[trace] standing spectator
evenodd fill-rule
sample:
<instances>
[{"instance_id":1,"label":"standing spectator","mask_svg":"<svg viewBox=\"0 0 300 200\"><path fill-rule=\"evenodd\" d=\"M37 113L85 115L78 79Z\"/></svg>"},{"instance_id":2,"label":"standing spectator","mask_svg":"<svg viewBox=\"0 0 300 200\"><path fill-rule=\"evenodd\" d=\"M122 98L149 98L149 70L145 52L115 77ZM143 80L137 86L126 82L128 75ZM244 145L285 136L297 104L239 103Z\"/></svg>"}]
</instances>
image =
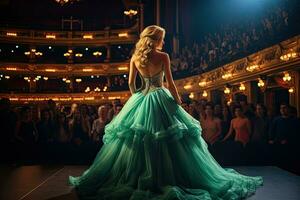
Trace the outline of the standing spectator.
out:
<instances>
[{"instance_id":1,"label":"standing spectator","mask_svg":"<svg viewBox=\"0 0 300 200\"><path fill-rule=\"evenodd\" d=\"M280 106L280 113L281 115L273 120L271 127L269 131L269 138L270 136L269 144L279 143L280 144L287 144L288 142L292 142L293 135L296 135L293 133L299 130L294 130L297 128L297 124L294 124L295 121L293 119L290 115L289 110L289 105L285 103L281 103Z\"/></svg>"},{"instance_id":2,"label":"standing spectator","mask_svg":"<svg viewBox=\"0 0 300 200\"><path fill-rule=\"evenodd\" d=\"M235 118L231 120L231 123L230 128L228 134L224 137L223 141L227 140L233 133L234 131L235 135L235 136L234 140L243 144L244 147L249 141L251 130L251 125L250 120L245 117L240 106L237 106L234 108Z\"/></svg>"},{"instance_id":3,"label":"standing spectator","mask_svg":"<svg viewBox=\"0 0 300 200\"><path fill-rule=\"evenodd\" d=\"M220 138L221 132L221 123L220 119L214 116L213 113L213 105L209 103L205 107L205 118L201 120L202 130L203 130L202 133L204 140L208 143L212 145L213 144Z\"/></svg>"},{"instance_id":4,"label":"standing spectator","mask_svg":"<svg viewBox=\"0 0 300 200\"><path fill-rule=\"evenodd\" d=\"M38 140L39 143L50 143L54 141L54 124L51 118L50 110L46 109L45 109L41 111L41 119L37 124L37 128L39 137Z\"/></svg>"},{"instance_id":5,"label":"standing spectator","mask_svg":"<svg viewBox=\"0 0 300 200\"><path fill-rule=\"evenodd\" d=\"M257 143L266 143L268 139L268 135L269 121L266 114L266 108L261 104L257 104L256 107L255 118L254 116L253 123L253 132L251 137L251 141Z\"/></svg>"},{"instance_id":6,"label":"standing spectator","mask_svg":"<svg viewBox=\"0 0 300 200\"><path fill-rule=\"evenodd\" d=\"M24 107L21 109L20 116L20 120L18 121L16 125L15 136L17 140L26 145L31 145L36 143L38 138L38 134L35 123L34 122L32 119L32 115L31 111L29 107Z\"/></svg>"},{"instance_id":7,"label":"standing spectator","mask_svg":"<svg viewBox=\"0 0 300 200\"><path fill-rule=\"evenodd\" d=\"M225 136L228 132L229 131L232 118L232 116L228 106L226 105L224 105L222 109L221 126L222 127L221 138L224 138Z\"/></svg>"},{"instance_id":8,"label":"standing spectator","mask_svg":"<svg viewBox=\"0 0 300 200\"><path fill-rule=\"evenodd\" d=\"M57 121L55 125L55 132L56 136L55 138L58 143L66 143L70 142L71 136L69 130L66 114L62 112L58 114Z\"/></svg>"},{"instance_id":9,"label":"standing spectator","mask_svg":"<svg viewBox=\"0 0 300 200\"><path fill-rule=\"evenodd\" d=\"M103 105L98 108L98 118L94 120L92 127L92 129L91 133L93 141L97 142L102 141L102 137L104 134L104 129L106 124L108 124L108 107L107 107Z\"/></svg>"},{"instance_id":10,"label":"standing spectator","mask_svg":"<svg viewBox=\"0 0 300 200\"><path fill-rule=\"evenodd\" d=\"M69 127L72 138L72 143L73 141L76 145L80 145L84 142L87 142L89 139L89 130L87 127L87 123L81 115L81 112L78 110L76 110L73 115L73 119L69 122Z\"/></svg>"}]
</instances>

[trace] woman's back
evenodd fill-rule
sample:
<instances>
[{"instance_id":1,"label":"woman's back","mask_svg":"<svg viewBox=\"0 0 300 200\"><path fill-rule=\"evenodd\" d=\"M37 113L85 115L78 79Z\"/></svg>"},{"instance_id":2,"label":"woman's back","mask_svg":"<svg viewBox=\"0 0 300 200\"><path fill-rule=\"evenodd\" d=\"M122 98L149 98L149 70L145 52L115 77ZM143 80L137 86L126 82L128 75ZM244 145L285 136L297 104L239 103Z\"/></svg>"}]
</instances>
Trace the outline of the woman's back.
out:
<instances>
[{"instance_id":1,"label":"woman's back","mask_svg":"<svg viewBox=\"0 0 300 200\"><path fill-rule=\"evenodd\" d=\"M146 67L142 67L139 63L138 61L133 58L134 62L135 65L140 74L144 77L153 77L159 73L163 70L164 63L163 62L164 58L162 57L166 56L166 53L155 51L153 51L150 55L150 57Z\"/></svg>"}]
</instances>

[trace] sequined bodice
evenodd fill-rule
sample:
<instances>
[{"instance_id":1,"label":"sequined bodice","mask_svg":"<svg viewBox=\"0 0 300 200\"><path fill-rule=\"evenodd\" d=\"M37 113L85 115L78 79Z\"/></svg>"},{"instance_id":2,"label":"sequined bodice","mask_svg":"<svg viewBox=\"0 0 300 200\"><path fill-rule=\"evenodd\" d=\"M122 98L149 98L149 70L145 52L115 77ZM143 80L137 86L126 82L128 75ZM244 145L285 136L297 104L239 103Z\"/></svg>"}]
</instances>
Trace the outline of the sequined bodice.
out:
<instances>
[{"instance_id":1,"label":"sequined bodice","mask_svg":"<svg viewBox=\"0 0 300 200\"><path fill-rule=\"evenodd\" d=\"M152 91L158 88L162 87L163 80L164 70L161 70L160 72L155 75L151 77L143 77L141 74L142 82L142 87L140 88L141 92L145 95L151 91Z\"/></svg>"}]
</instances>

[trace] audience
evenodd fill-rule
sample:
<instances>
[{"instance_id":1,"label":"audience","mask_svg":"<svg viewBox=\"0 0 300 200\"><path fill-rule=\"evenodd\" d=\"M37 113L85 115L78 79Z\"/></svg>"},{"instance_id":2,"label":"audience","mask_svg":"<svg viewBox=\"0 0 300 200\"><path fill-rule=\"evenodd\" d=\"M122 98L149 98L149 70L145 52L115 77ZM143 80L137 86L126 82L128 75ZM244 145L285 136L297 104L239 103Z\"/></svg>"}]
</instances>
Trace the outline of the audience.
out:
<instances>
[{"instance_id":1,"label":"audience","mask_svg":"<svg viewBox=\"0 0 300 200\"><path fill-rule=\"evenodd\" d=\"M279 42L293 35L293 30L296 25L290 23L290 14L296 9L288 9L286 5L277 5L277 7L272 8L262 16L250 17L243 17L245 18L234 20L237 22L228 23L217 28L214 33L208 33L203 36L199 36L198 40L191 44L187 44L181 49L179 54L171 54L171 61L172 69L175 78L181 78L206 72L228 63L256 52L262 49Z\"/></svg>"},{"instance_id":2,"label":"audience","mask_svg":"<svg viewBox=\"0 0 300 200\"><path fill-rule=\"evenodd\" d=\"M25 162L29 159L37 159L43 162L47 162L52 159L61 162L68 162L75 163L79 160L86 162L94 157L94 153L103 145L102 138L105 133L105 126L121 111L123 106L118 98L110 103L103 104L98 107L98 114L96 120L94 111L96 106L83 104L62 105L54 104L50 111L48 103L40 110L33 107L25 106L12 108L8 99L0 99L0 116L7 114L7 118L3 117L1 119L13 126L4 126L8 132L2 134L2 144L13 144L13 146L6 146L6 150L10 149L14 158L18 162ZM196 119L199 119L202 129L202 136L209 146L209 149L218 160L226 164L223 158L232 159L228 164L249 159L256 160L255 162L263 162L267 159L271 160L276 159L275 155L283 149L293 149L295 151L299 141L299 136L298 132L300 123L296 109L284 103L280 104L280 116L273 117L275 108L267 108L262 104L257 104L254 112L251 105L244 100L233 101L228 107L224 102L215 104L204 99L199 101L193 100L190 102L187 101L182 104L183 108ZM55 111L55 121L51 117L51 110ZM255 113L254 116L246 114L248 113ZM41 118L36 122L35 118Z\"/></svg>"}]
</instances>

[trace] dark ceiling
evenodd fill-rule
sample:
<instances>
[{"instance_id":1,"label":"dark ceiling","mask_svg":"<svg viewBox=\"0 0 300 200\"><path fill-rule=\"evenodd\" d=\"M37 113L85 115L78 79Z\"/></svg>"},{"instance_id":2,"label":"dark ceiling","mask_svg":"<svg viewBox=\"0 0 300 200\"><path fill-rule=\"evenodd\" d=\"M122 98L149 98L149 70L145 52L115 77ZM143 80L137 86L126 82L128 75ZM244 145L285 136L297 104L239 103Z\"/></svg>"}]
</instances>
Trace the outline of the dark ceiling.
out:
<instances>
[{"instance_id":1,"label":"dark ceiling","mask_svg":"<svg viewBox=\"0 0 300 200\"><path fill-rule=\"evenodd\" d=\"M124 10L134 6L137 0L81 0L75 3L62 6L53 0L0 0L0 19L1 27L17 27L24 28L47 29L60 29L61 25L61 18L70 18L71 16L75 19L83 20L84 28L89 30L100 29L113 24L115 26L120 26L124 25Z\"/></svg>"}]
</instances>

